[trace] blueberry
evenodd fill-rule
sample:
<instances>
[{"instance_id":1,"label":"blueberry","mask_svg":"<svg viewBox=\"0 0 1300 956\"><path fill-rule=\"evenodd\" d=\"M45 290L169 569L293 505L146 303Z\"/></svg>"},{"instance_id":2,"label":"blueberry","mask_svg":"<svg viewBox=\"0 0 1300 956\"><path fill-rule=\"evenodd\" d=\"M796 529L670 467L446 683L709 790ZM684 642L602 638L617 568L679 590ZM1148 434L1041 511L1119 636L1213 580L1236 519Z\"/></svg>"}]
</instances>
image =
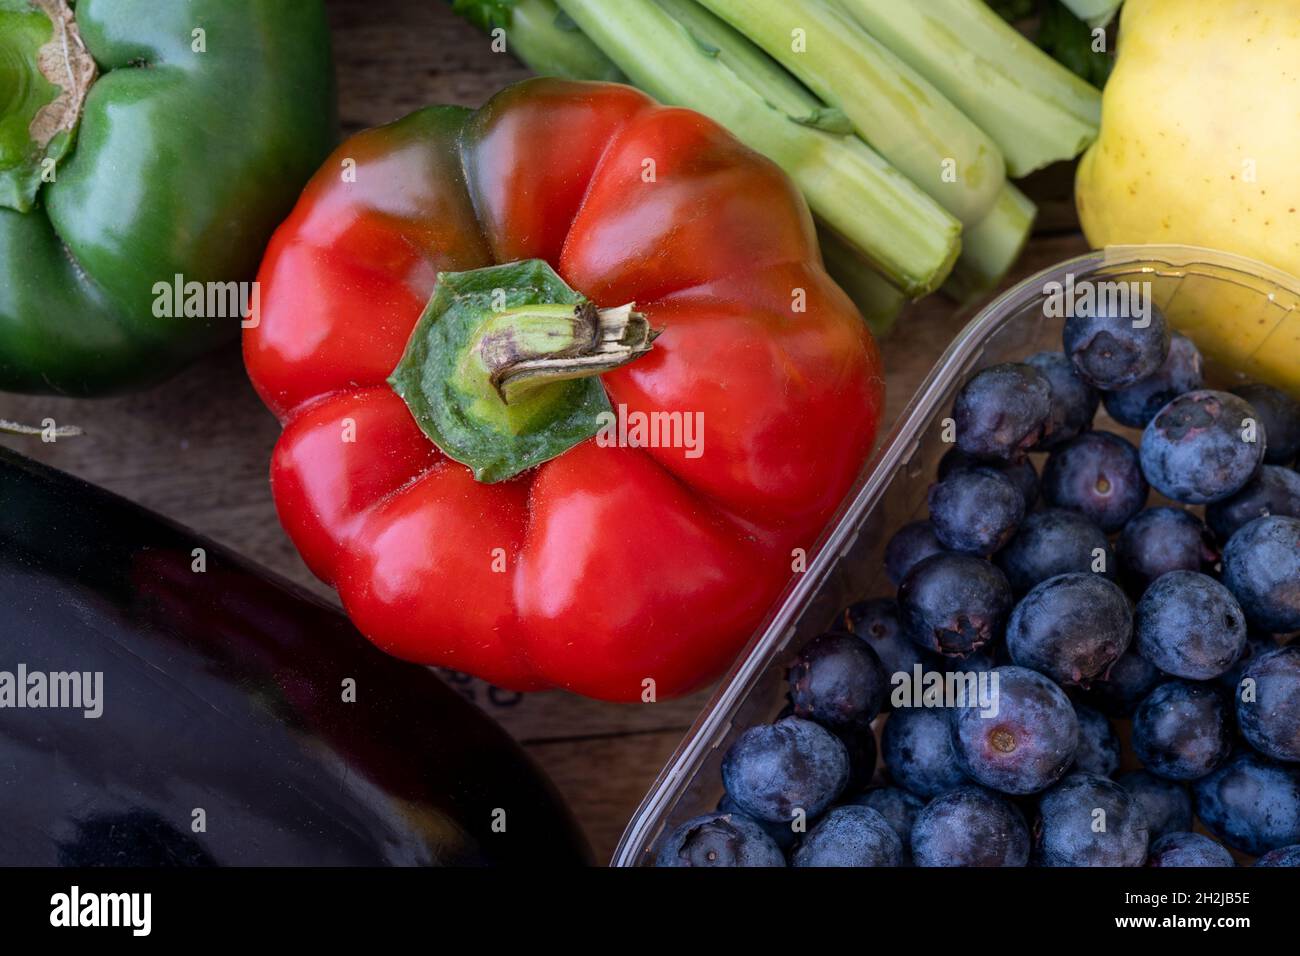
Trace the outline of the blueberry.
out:
<instances>
[{"instance_id":1,"label":"blueberry","mask_svg":"<svg viewBox=\"0 0 1300 956\"><path fill-rule=\"evenodd\" d=\"M1256 518L1269 515L1277 515L1300 518L1300 473L1275 465L1265 465L1247 485L1231 497L1206 507L1206 520L1220 540L1227 541L1240 528Z\"/></svg>"},{"instance_id":2,"label":"blueberry","mask_svg":"<svg viewBox=\"0 0 1300 956\"><path fill-rule=\"evenodd\" d=\"M969 380L959 393L954 405L957 445L967 455L1016 461L1048 435L1052 413L1051 390L1048 380L1032 366L1016 363L1007 363L984 369Z\"/></svg>"},{"instance_id":3,"label":"blueberry","mask_svg":"<svg viewBox=\"0 0 1300 956\"><path fill-rule=\"evenodd\" d=\"M837 727L828 727L845 747L849 762L849 773L844 792L857 791L868 785L872 780L875 772L878 754L875 735L870 724L859 724Z\"/></svg>"},{"instance_id":4,"label":"blueberry","mask_svg":"<svg viewBox=\"0 0 1300 956\"><path fill-rule=\"evenodd\" d=\"M1028 864L1030 842L1028 830L1021 811L999 794L976 785L964 785L935 798L918 815L911 836L913 860L920 867L1022 867Z\"/></svg>"},{"instance_id":5,"label":"blueberry","mask_svg":"<svg viewBox=\"0 0 1300 956\"><path fill-rule=\"evenodd\" d=\"M1231 695L1236 696L1242 674L1247 666L1259 655L1275 650L1280 646L1273 636L1256 631L1248 631L1247 642L1237 660L1230 669L1216 679Z\"/></svg>"},{"instance_id":6,"label":"blueberry","mask_svg":"<svg viewBox=\"0 0 1300 956\"><path fill-rule=\"evenodd\" d=\"M1222 688L1215 684L1169 681L1158 686L1139 706L1133 718L1132 743L1135 753L1150 772L1168 779L1186 781L1197 779L1211 772L1228 758L1233 746L1233 729L1230 708Z\"/></svg>"},{"instance_id":7,"label":"blueberry","mask_svg":"<svg viewBox=\"0 0 1300 956\"><path fill-rule=\"evenodd\" d=\"M906 634L918 647L952 657L966 657L1000 635L1013 601L1010 585L1002 572L987 561L968 555L944 553L926 559L911 569L900 586L898 600Z\"/></svg>"},{"instance_id":8,"label":"blueberry","mask_svg":"<svg viewBox=\"0 0 1300 956\"><path fill-rule=\"evenodd\" d=\"M1083 515L1062 509L1050 508L1027 516L1012 539L996 556L996 562L1006 575L1015 592L1023 594L1046 579L1070 572L1095 572L1107 577L1115 577L1115 559L1108 539L1098 526Z\"/></svg>"},{"instance_id":9,"label":"blueberry","mask_svg":"<svg viewBox=\"0 0 1300 956\"><path fill-rule=\"evenodd\" d=\"M1235 867L1235 861L1230 852L1218 842L1201 834L1190 832L1173 832L1160 837L1150 845L1148 865L1154 867Z\"/></svg>"},{"instance_id":10,"label":"blueberry","mask_svg":"<svg viewBox=\"0 0 1300 956\"><path fill-rule=\"evenodd\" d=\"M1119 717L1130 716L1135 708L1162 679L1161 672L1131 648L1114 663L1105 679L1094 680L1089 686L1085 695L1088 702L1104 713Z\"/></svg>"},{"instance_id":11,"label":"blueberry","mask_svg":"<svg viewBox=\"0 0 1300 956\"><path fill-rule=\"evenodd\" d=\"M1141 866L1145 860L1148 847L1148 833L1146 817L1136 799L1118 783L1094 774L1075 772L1068 776L1045 794L1039 802L1039 820L1036 829L1037 847L1041 864L1052 867L1096 867Z\"/></svg>"},{"instance_id":12,"label":"blueberry","mask_svg":"<svg viewBox=\"0 0 1300 956\"><path fill-rule=\"evenodd\" d=\"M1223 581L1240 603L1253 626L1270 633L1283 634L1300 630L1300 519L1281 516L1269 516L1255 519L1236 532L1226 546L1223 559Z\"/></svg>"},{"instance_id":13,"label":"blueberry","mask_svg":"<svg viewBox=\"0 0 1300 956\"><path fill-rule=\"evenodd\" d=\"M1167 833L1190 830L1193 822L1192 801L1190 792L1186 785L1159 777L1146 770L1136 770L1122 775L1118 781L1136 800L1146 821L1150 838L1154 840Z\"/></svg>"},{"instance_id":14,"label":"blueberry","mask_svg":"<svg viewBox=\"0 0 1300 956\"><path fill-rule=\"evenodd\" d=\"M965 675L982 673L991 671L997 667L1011 662L1003 642L996 641L985 645L979 650L963 658L938 658L940 670L947 674L952 673Z\"/></svg>"},{"instance_id":15,"label":"blueberry","mask_svg":"<svg viewBox=\"0 0 1300 956\"><path fill-rule=\"evenodd\" d=\"M1174 333L1166 360L1156 372L1128 388L1104 393L1105 409L1115 421L1132 428L1144 428L1166 404L1184 393L1202 388L1204 381L1203 358L1192 341L1179 333Z\"/></svg>"},{"instance_id":16,"label":"blueberry","mask_svg":"<svg viewBox=\"0 0 1300 956\"><path fill-rule=\"evenodd\" d=\"M1060 352L1051 351L1038 353L1026 359L1026 363L1039 371L1048 381L1051 393L1051 415L1046 437L1037 444L1036 450L1049 450L1075 437L1091 427L1100 402L1100 394L1079 377L1069 359Z\"/></svg>"},{"instance_id":17,"label":"blueberry","mask_svg":"<svg viewBox=\"0 0 1300 956\"><path fill-rule=\"evenodd\" d=\"M1002 666L991 672L996 679L994 698L996 713L985 714L977 703L950 709L950 731L958 764L974 781L1005 793L1024 794L1040 791L1061 779L1074 759L1078 744L1078 723L1072 704L1058 686L1037 672L1015 666Z\"/></svg>"},{"instance_id":18,"label":"blueberry","mask_svg":"<svg viewBox=\"0 0 1300 956\"><path fill-rule=\"evenodd\" d=\"M1234 848L1256 855L1300 842L1300 767L1278 763L1244 748L1217 770L1193 784L1196 814L1210 831Z\"/></svg>"},{"instance_id":19,"label":"blueberry","mask_svg":"<svg viewBox=\"0 0 1300 956\"><path fill-rule=\"evenodd\" d=\"M723 783L727 792L741 809L757 821L789 822L801 811L810 819L818 816L844 791L849 775L849 760L843 743L831 733L813 722L796 717L788 717L771 724L752 727L743 732L727 751L722 764Z\"/></svg>"},{"instance_id":20,"label":"blueberry","mask_svg":"<svg viewBox=\"0 0 1300 956\"><path fill-rule=\"evenodd\" d=\"M1236 714L1242 734L1251 745L1262 753L1277 760L1300 762L1300 646L1288 646L1256 656L1244 669L1236 695Z\"/></svg>"},{"instance_id":21,"label":"blueberry","mask_svg":"<svg viewBox=\"0 0 1300 956\"><path fill-rule=\"evenodd\" d=\"M796 842L798 835L789 823L777 823L765 821L751 820L762 829L783 852L790 850ZM749 819L730 796L725 791L717 806L717 812L723 814L735 814Z\"/></svg>"},{"instance_id":22,"label":"blueberry","mask_svg":"<svg viewBox=\"0 0 1300 956\"><path fill-rule=\"evenodd\" d=\"M1232 390L1255 409L1268 437L1265 461L1271 464L1287 464L1295 460L1300 453L1300 403L1286 394L1270 386L1262 384L1247 384Z\"/></svg>"},{"instance_id":23,"label":"blueberry","mask_svg":"<svg viewBox=\"0 0 1300 956\"><path fill-rule=\"evenodd\" d=\"M981 459L964 453L958 448L951 448L940 460L937 471L937 480L942 481L957 473L979 469L993 469L1009 479L1020 491L1024 499L1026 512L1032 509L1038 498L1039 476L1031 460L1027 458L1011 461L1005 461L998 459Z\"/></svg>"},{"instance_id":24,"label":"blueberry","mask_svg":"<svg viewBox=\"0 0 1300 956\"><path fill-rule=\"evenodd\" d=\"M918 648L904 633L900 609L893 598L877 598L858 602L848 607L842 615L842 625L874 650L882 665L887 678L899 673L911 674L918 663L925 669L937 668L937 659ZM887 698L884 709L888 709Z\"/></svg>"},{"instance_id":25,"label":"blueberry","mask_svg":"<svg viewBox=\"0 0 1300 956\"><path fill-rule=\"evenodd\" d=\"M1233 394L1209 390L1198 390L1180 396L1161 409L1145 429L1141 442L1140 456L1142 469L1149 483L1170 499L1187 504L1207 504L1230 497L1243 488L1259 471L1267 441L1263 425L1258 422L1257 413L1248 403Z\"/></svg>"},{"instance_id":26,"label":"blueberry","mask_svg":"<svg viewBox=\"0 0 1300 956\"><path fill-rule=\"evenodd\" d=\"M658 852L655 865L659 867L782 867L786 865L783 853L757 822L737 813L717 812L698 816L682 824L665 837Z\"/></svg>"},{"instance_id":27,"label":"blueberry","mask_svg":"<svg viewBox=\"0 0 1300 956\"><path fill-rule=\"evenodd\" d=\"M852 633L831 631L818 636L804 645L795 657L788 671L788 680L793 711L796 716L817 722L829 728L868 723L879 713L888 693L888 678L880 659L868 644Z\"/></svg>"},{"instance_id":28,"label":"blueberry","mask_svg":"<svg viewBox=\"0 0 1300 956\"><path fill-rule=\"evenodd\" d=\"M1120 742L1109 721L1102 713L1088 706L1076 703L1075 709L1079 727L1078 745L1073 769L1110 777L1120 768Z\"/></svg>"},{"instance_id":29,"label":"blueberry","mask_svg":"<svg viewBox=\"0 0 1300 956\"><path fill-rule=\"evenodd\" d=\"M1083 380L1093 387L1104 390L1115 390L1129 387L1157 372L1167 357L1170 347L1170 333L1163 314L1152 305L1150 319L1143 328L1138 317L1123 314L1103 306L1079 310L1067 319L1063 332L1064 351Z\"/></svg>"},{"instance_id":30,"label":"blueberry","mask_svg":"<svg viewBox=\"0 0 1300 956\"><path fill-rule=\"evenodd\" d=\"M1254 865L1266 867L1300 867L1300 844L1280 848L1270 851L1257 859Z\"/></svg>"},{"instance_id":31,"label":"blueberry","mask_svg":"<svg viewBox=\"0 0 1300 956\"><path fill-rule=\"evenodd\" d=\"M1025 508L1023 495L1010 480L992 469L959 470L931 487L928 496L931 523L938 539L948 550L980 556L987 556L998 550L1010 540L1024 516Z\"/></svg>"},{"instance_id":32,"label":"blueberry","mask_svg":"<svg viewBox=\"0 0 1300 956\"><path fill-rule=\"evenodd\" d=\"M1137 450L1122 437L1108 432L1092 431L1083 434L1055 450L1048 459L1042 478L1042 493L1048 504L1082 513L1108 533L1118 530L1144 507L1150 490L1142 471Z\"/></svg>"},{"instance_id":33,"label":"blueberry","mask_svg":"<svg viewBox=\"0 0 1300 956\"><path fill-rule=\"evenodd\" d=\"M912 861L910 842L912 831L916 817L926 804L925 800L898 786L883 786L870 789L856 797L850 802L856 805L870 807L882 815L894 830L900 840L902 849L902 864L910 865Z\"/></svg>"},{"instance_id":34,"label":"blueberry","mask_svg":"<svg viewBox=\"0 0 1300 956\"><path fill-rule=\"evenodd\" d=\"M1247 632L1245 616L1237 600L1225 586L1205 575L1188 571L1171 571L1150 585L1137 605L1135 616L1136 650L1164 673L1195 680L1208 680L1228 671L1244 650Z\"/></svg>"},{"instance_id":35,"label":"blueberry","mask_svg":"<svg viewBox=\"0 0 1300 956\"><path fill-rule=\"evenodd\" d=\"M845 805L831 810L808 833L793 852L791 862L794 867L893 867L901 865L902 842L887 820L878 812L868 807L857 805Z\"/></svg>"},{"instance_id":36,"label":"blueberry","mask_svg":"<svg viewBox=\"0 0 1300 956\"><path fill-rule=\"evenodd\" d=\"M1139 593L1160 576L1173 570L1208 571L1213 567L1219 556L1212 537L1202 521L1195 515L1180 508L1168 507L1155 507L1140 512L1125 525L1117 541L1117 552L1123 579Z\"/></svg>"},{"instance_id":37,"label":"blueberry","mask_svg":"<svg viewBox=\"0 0 1300 956\"><path fill-rule=\"evenodd\" d=\"M919 521L906 524L893 535L886 547L884 557L886 573L891 583L898 586L911 568L926 558L945 550L935 534L934 529L929 521Z\"/></svg>"},{"instance_id":38,"label":"blueberry","mask_svg":"<svg viewBox=\"0 0 1300 956\"><path fill-rule=\"evenodd\" d=\"M966 775L958 764L950 738L948 712L941 708L912 707L896 709L884 724L881 746L883 758L892 780L917 796L931 798L966 781Z\"/></svg>"},{"instance_id":39,"label":"blueberry","mask_svg":"<svg viewBox=\"0 0 1300 956\"><path fill-rule=\"evenodd\" d=\"M1013 610L1007 628L1007 646L1014 664L1036 670L1061 684L1088 685L1093 679L1102 678L1129 646L1133 631L1133 617L1127 597L1116 584L1098 575L1077 572L1055 576L1035 586Z\"/></svg>"}]
</instances>

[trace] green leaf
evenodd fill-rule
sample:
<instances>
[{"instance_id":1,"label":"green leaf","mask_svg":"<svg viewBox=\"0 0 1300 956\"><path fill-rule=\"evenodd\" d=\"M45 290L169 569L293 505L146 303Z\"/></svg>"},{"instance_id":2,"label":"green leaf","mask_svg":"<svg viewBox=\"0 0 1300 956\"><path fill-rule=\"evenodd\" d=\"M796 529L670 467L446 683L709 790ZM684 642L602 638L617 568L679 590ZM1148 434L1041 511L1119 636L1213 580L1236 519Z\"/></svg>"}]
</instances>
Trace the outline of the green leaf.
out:
<instances>
[{"instance_id":1,"label":"green leaf","mask_svg":"<svg viewBox=\"0 0 1300 956\"><path fill-rule=\"evenodd\" d=\"M610 403L599 378L576 378L547 384L506 405L489 380L476 348L482 341L485 327L504 311L549 304L577 307L587 301L572 289L543 261L533 260L465 272L440 274L435 292L410 337L405 354L388 380L396 393L403 398L420 428L447 456L470 467L476 479L486 482L502 481L553 458L600 431L602 413L611 413Z\"/></svg>"},{"instance_id":2,"label":"green leaf","mask_svg":"<svg viewBox=\"0 0 1300 956\"><path fill-rule=\"evenodd\" d=\"M1073 72L1099 89L1104 87L1113 68L1114 60L1110 53L1093 50L1093 29L1077 17L1058 0L1046 0L1042 8L1037 43L1046 52Z\"/></svg>"},{"instance_id":3,"label":"green leaf","mask_svg":"<svg viewBox=\"0 0 1300 956\"><path fill-rule=\"evenodd\" d=\"M481 29L488 31L500 27L508 27L511 23L514 7L519 0L453 0L452 5L453 11L469 20Z\"/></svg>"},{"instance_id":4,"label":"green leaf","mask_svg":"<svg viewBox=\"0 0 1300 956\"><path fill-rule=\"evenodd\" d=\"M850 135L854 133L854 128L852 123L841 109L827 106L818 108L811 113L803 116L791 116L792 120L799 124L837 135Z\"/></svg>"}]
</instances>

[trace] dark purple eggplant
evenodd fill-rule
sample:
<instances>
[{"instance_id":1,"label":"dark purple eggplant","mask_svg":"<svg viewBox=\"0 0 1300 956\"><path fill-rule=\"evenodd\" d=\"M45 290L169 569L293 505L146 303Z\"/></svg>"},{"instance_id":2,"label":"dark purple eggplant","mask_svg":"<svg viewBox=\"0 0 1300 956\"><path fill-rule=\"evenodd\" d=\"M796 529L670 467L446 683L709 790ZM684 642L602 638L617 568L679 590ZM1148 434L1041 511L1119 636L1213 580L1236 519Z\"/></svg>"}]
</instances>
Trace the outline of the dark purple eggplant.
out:
<instances>
[{"instance_id":1,"label":"dark purple eggplant","mask_svg":"<svg viewBox=\"0 0 1300 956\"><path fill-rule=\"evenodd\" d=\"M427 669L392 658L375 649L336 610L224 549L112 494L0 448L0 865L570 865L590 858L579 830L551 786L505 732ZM47 679L44 705L35 688L53 674L84 676Z\"/></svg>"}]
</instances>

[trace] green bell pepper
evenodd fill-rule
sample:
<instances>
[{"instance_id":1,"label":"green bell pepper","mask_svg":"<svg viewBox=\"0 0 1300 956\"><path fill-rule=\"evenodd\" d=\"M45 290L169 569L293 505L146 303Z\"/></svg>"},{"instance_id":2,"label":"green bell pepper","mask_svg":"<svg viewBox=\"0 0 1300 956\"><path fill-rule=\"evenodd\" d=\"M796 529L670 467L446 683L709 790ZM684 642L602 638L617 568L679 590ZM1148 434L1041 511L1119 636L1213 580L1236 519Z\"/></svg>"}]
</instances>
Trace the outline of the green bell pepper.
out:
<instances>
[{"instance_id":1,"label":"green bell pepper","mask_svg":"<svg viewBox=\"0 0 1300 956\"><path fill-rule=\"evenodd\" d=\"M333 144L337 125L328 29L320 0L78 0L0 0L0 390L92 395L130 390L158 381L239 332L241 315L233 306L257 301L253 279L266 242Z\"/></svg>"}]
</instances>

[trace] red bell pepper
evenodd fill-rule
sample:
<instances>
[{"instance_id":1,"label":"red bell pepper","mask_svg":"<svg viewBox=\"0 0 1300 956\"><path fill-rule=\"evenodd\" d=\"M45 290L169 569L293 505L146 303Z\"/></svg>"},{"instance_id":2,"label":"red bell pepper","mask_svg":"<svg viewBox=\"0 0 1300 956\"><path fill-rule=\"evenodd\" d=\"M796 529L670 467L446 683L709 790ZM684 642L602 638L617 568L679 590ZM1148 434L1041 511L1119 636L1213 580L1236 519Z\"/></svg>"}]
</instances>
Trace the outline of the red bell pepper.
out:
<instances>
[{"instance_id":1,"label":"red bell pepper","mask_svg":"<svg viewBox=\"0 0 1300 956\"><path fill-rule=\"evenodd\" d=\"M319 171L271 242L260 272L261 311L243 341L249 377L285 426L271 464L273 491L281 521L313 571L336 588L351 618L379 647L406 659L468 671L503 687L524 690L558 686L605 700L634 700L683 694L715 678L749 637L791 577L796 549L811 550L869 453L884 399L878 352L860 316L823 270L809 211L785 174L709 120L687 110L664 108L628 87L537 79L504 90L479 111L437 106L352 137ZM703 424L692 445L684 429L643 432L645 423Z\"/></svg>"}]
</instances>

